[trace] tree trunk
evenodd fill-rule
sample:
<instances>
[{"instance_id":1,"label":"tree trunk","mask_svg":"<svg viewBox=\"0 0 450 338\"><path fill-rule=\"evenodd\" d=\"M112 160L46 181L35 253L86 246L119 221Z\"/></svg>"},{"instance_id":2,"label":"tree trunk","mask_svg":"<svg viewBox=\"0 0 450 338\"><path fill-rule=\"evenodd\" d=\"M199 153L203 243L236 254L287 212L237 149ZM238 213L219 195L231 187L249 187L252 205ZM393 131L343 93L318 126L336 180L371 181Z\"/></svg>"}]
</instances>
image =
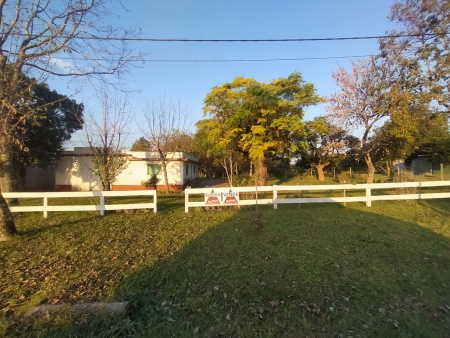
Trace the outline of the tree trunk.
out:
<instances>
[{"instance_id":1,"label":"tree trunk","mask_svg":"<svg viewBox=\"0 0 450 338\"><path fill-rule=\"evenodd\" d=\"M373 183L375 170L370 154L365 154L364 157L367 166L368 172L367 183Z\"/></svg>"},{"instance_id":2,"label":"tree trunk","mask_svg":"<svg viewBox=\"0 0 450 338\"><path fill-rule=\"evenodd\" d=\"M229 186L231 187L232 185L232 179L230 178L230 174L228 168L226 157L224 157L221 162L222 166L224 169L226 173L227 178Z\"/></svg>"},{"instance_id":3,"label":"tree trunk","mask_svg":"<svg viewBox=\"0 0 450 338\"><path fill-rule=\"evenodd\" d=\"M161 161L161 166L163 170L164 179L165 183L165 192L168 193L169 193L170 189L169 188L169 184L167 170L167 164L164 159L162 160ZM183 169L181 170L184 170L184 166Z\"/></svg>"},{"instance_id":4,"label":"tree trunk","mask_svg":"<svg viewBox=\"0 0 450 338\"><path fill-rule=\"evenodd\" d=\"M322 182L325 178L323 168L324 170L325 164L319 163L318 165L317 163L317 168L318 180Z\"/></svg>"},{"instance_id":5,"label":"tree trunk","mask_svg":"<svg viewBox=\"0 0 450 338\"><path fill-rule=\"evenodd\" d=\"M13 237L17 234L17 231L12 214L6 201L0 191L0 241L4 241Z\"/></svg>"},{"instance_id":6,"label":"tree trunk","mask_svg":"<svg viewBox=\"0 0 450 338\"><path fill-rule=\"evenodd\" d=\"M10 210L7 202L3 196L1 192L5 192L12 191L14 184L14 173L12 173L11 152L11 146L8 141L6 136L2 135L0 138L0 148L1 152L0 157L0 173L1 181L2 185L0 191L0 240L3 241L14 236L17 232L12 214Z\"/></svg>"},{"instance_id":7,"label":"tree trunk","mask_svg":"<svg viewBox=\"0 0 450 338\"><path fill-rule=\"evenodd\" d=\"M257 185L260 186L265 186L267 183L267 167L264 158L260 158L256 160L255 165L255 170Z\"/></svg>"}]
</instances>

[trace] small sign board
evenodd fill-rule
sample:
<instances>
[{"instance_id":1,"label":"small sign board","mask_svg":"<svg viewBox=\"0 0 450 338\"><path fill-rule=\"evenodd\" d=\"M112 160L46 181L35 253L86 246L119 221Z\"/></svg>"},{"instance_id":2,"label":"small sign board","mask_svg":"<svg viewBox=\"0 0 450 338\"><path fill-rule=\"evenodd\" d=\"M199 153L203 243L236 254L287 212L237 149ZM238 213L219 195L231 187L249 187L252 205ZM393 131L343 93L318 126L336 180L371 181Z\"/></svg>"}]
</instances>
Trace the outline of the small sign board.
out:
<instances>
[{"instance_id":1,"label":"small sign board","mask_svg":"<svg viewBox=\"0 0 450 338\"><path fill-rule=\"evenodd\" d=\"M239 192L233 192L232 189L229 189L229 191L223 193L224 200L223 204L226 205L235 205L239 204Z\"/></svg>"},{"instance_id":2,"label":"small sign board","mask_svg":"<svg viewBox=\"0 0 450 338\"><path fill-rule=\"evenodd\" d=\"M214 190L212 190L211 193L205 193L205 201L206 205L219 205L221 204L220 200L221 194L220 192L214 192Z\"/></svg>"}]
</instances>

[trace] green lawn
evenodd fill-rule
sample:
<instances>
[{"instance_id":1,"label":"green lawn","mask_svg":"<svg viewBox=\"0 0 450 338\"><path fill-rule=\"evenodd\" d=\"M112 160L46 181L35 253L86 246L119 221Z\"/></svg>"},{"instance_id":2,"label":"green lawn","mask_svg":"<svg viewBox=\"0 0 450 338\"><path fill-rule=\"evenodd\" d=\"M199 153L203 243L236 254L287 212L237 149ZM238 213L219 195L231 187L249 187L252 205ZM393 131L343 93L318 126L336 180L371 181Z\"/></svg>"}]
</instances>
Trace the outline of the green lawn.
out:
<instances>
[{"instance_id":1,"label":"green lawn","mask_svg":"<svg viewBox=\"0 0 450 338\"><path fill-rule=\"evenodd\" d=\"M184 214L184 196L179 194L158 195L158 214L145 211L110 213L103 217L94 212L51 213L46 221L41 213L15 214L20 236L11 241L0 243L1 258L0 263L0 335L26 337L277 337L447 337L450 327L450 200L431 200L423 202L374 202L370 209L359 203L338 204L280 205L277 211L268 206L234 209L230 208L205 211L199 208ZM30 320L22 316L32 305L75 303L116 300L131 300L135 308L127 318L87 317L68 313L55 317Z\"/></svg>"}]
</instances>

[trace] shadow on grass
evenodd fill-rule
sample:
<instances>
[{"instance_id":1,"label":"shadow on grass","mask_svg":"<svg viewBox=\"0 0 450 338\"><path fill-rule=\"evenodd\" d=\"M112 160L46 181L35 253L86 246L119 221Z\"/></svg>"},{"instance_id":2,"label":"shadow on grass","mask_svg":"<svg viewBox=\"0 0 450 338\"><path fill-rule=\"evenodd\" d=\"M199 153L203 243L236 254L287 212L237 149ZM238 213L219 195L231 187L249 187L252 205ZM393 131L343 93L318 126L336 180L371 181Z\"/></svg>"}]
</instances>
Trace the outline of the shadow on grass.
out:
<instances>
[{"instance_id":1,"label":"shadow on grass","mask_svg":"<svg viewBox=\"0 0 450 338\"><path fill-rule=\"evenodd\" d=\"M39 222L40 227L31 227L23 229L18 229L19 236L32 237L38 236L44 232L51 231L65 227L69 227L78 224L91 221L99 217L98 212L86 216L82 218L77 218L73 220L69 220L63 219L54 214L45 219L40 215L36 218L36 222Z\"/></svg>"},{"instance_id":2,"label":"shadow on grass","mask_svg":"<svg viewBox=\"0 0 450 338\"><path fill-rule=\"evenodd\" d=\"M115 291L115 299L132 301L136 309L129 318L105 321L92 327L73 322L46 322L46 332L62 334L79 332L84 336L109 336L176 337L205 336L246 337L310 336L319 337L347 336L412 337L444 337L449 333L450 244L448 239L420 226L401 220L335 205L279 206L278 210L260 206L259 212L244 208L217 224L211 223L204 232L178 250L171 251L154 264L149 264L119 281ZM198 230L195 222L207 222L212 219L211 212L196 211L194 217L177 225L186 232ZM165 210L172 210L176 204L167 197Z\"/></svg>"},{"instance_id":3,"label":"shadow on grass","mask_svg":"<svg viewBox=\"0 0 450 338\"><path fill-rule=\"evenodd\" d=\"M180 195L185 195L177 192L175 193L168 193L170 194L158 192L158 212L165 212L179 210L184 210L184 199L180 198Z\"/></svg>"},{"instance_id":4,"label":"shadow on grass","mask_svg":"<svg viewBox=\"0 0 450 338\"><path fill-rule=\"evenodd\" d=\"M258 216L252 211L240 212L216 227L212 228L169 258L142 270L124 280L117 290L118 298L132 300L137 304L136 321L142 324L141 335L162 337L199 335L212 336L332 336L336 334L382 336L444 336L448 333L449 315L441 307L448 303L450 248L448 239L415 225L390 218L336 206L314 205L300 208L287 207L276 210L264 208Z\"/></svg>"}]
</instances>

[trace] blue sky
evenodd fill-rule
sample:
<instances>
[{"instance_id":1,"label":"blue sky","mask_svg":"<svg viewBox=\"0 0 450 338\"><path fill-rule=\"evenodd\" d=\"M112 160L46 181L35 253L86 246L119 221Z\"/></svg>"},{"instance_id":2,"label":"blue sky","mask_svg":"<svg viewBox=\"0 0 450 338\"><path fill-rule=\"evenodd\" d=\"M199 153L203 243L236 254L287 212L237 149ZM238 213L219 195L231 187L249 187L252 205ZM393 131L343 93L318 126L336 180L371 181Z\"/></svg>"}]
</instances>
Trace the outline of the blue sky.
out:
<instances>
[{"instance_id":1,"label":"blue sky","mask_svg":"<svg viewBox=\"0 0 450 338\"><path fill-rule=\"evenodd\" d=\"M259 81L269 82L273 79L286 76L295 71L302 73L305 80L314 84L319 94L326 96L338 91L331 74L340 66L351 67L350 58L330 58L337 57L377 54L377 40L357 40L355 41L226 43L150 42L135 42L130 46L137 52L143 52L145 61L126 75L126 86L135 92L131 98L131 110L137 121L141 120L142 112L146 102L158 102L165 96L167 100L186 106L194 123L203 117L203 100L213 86L232 81L237 76L252 77ZM212 0L125 0L126 12L119 6L111 9L117 16L111 17L110 21L124 28L140 28L140 38L205 39L267 39L326 38L383 35L394 27L387 18L394 0L317 0L313 1L289 0L271 1L267 0L251 1L239 0L220 1ZM162 62L153 60L198 60L277 59L304 59L293 61L252 62ZM82 92L75 97L85 103L88 110L98 106L88 86L84 86ZM308 109L305 115L306 120L326 113L324 105ZM132 125L133 132L128 139L129 146L140 136L139 127ZM68 147L81 146L82 134L78 133ZM59 92L64 93L65 87L60 80L51 83ZM308 60L308 58L329 58L322 60Z\"/></svg>"}]
</instances>

